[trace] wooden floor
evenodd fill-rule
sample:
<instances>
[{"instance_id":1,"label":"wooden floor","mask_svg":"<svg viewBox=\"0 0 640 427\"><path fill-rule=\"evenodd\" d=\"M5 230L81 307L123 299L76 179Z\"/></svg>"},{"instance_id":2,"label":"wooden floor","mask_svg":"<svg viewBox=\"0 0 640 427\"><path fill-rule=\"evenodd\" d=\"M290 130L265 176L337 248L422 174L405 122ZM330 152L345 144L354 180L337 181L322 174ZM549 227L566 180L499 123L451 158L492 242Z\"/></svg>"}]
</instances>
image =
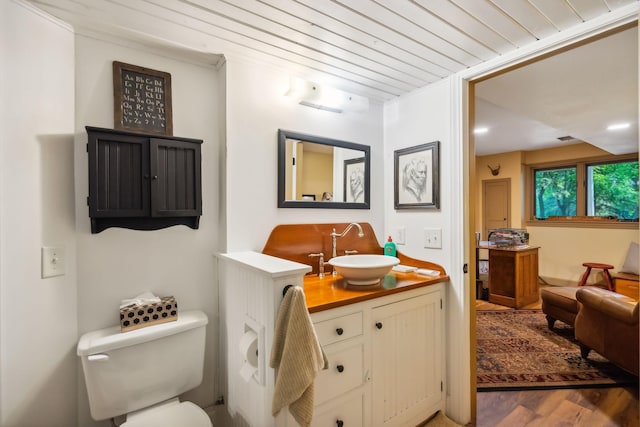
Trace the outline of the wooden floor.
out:
<instances>
[{"instance_id":1,"label":"wooden floor","mask_svg":"<svg viewBox=\"0 0 640 427\"><path fill-rule=\"evenodd\" d=\"M550 427L563 426L608 427L640 427L639 394L637 387L618 388L577 389L483 392L477 393L477 414L476 423L469 426L484 427ZM500 310L509 308L478 300L476 304L476 310ZM540 309L540 301L524 308L525 309Z\"/></svg>"}]
</instances>

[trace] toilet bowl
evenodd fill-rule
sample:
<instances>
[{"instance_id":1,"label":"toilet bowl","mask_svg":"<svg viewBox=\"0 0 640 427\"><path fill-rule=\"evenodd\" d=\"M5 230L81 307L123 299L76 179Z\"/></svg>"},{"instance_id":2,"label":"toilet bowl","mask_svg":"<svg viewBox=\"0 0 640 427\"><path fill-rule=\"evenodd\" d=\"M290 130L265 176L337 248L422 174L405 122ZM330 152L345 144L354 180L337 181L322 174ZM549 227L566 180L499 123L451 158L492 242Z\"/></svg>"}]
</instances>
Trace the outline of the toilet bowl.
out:
<instances>
[{"instance_id":1,"label":"toilet bowl","mask_svg":"<svg viewBox=\"0 0 640 427\"><path fill-rule=\"evenodd\" d=\"M212 423L205 411L192 402L178 400L179 395L198 386L202 381L204 362L205 332L208 318L202 311L180 311L176 321L147 327L123 333L118 326L86 333L79 339L76 353L81 358L92 418L99 420L123 416L127 418L121 426L128 427L169 426L211 427Z\"/></svg>"}]
</instances>

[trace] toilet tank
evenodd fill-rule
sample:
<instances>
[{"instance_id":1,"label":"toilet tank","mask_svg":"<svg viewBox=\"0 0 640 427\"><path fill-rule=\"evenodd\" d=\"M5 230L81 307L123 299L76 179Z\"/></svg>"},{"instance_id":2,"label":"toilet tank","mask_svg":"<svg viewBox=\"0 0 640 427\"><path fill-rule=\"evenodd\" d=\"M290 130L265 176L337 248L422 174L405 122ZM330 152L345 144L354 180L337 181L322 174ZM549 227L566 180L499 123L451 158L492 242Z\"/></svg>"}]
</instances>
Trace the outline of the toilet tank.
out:
<instances>
[{"instance_id":1,"label":"toilet tank","mask_svg":"<svg viewBox=\"0 0 640 427\"><path fill-rule=\"evenodd\" d=\"M177 396L199 385L202 381L205 346L205 331L208 318L202 311L180 311L176 321L160 324L122 333L119 326L98 330L84 334L78 342L77 353L81 358L92 417L97 420L110 418L144 408Z\"/></svg>"}]
</instances>

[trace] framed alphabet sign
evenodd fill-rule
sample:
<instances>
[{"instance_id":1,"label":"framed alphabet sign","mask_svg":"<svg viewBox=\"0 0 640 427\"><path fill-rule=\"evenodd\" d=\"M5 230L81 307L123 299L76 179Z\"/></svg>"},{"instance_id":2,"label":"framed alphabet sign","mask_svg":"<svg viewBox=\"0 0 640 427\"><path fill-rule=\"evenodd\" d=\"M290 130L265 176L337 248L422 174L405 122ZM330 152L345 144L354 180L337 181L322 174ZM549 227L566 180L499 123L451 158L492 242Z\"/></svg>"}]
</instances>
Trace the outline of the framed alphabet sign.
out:
<instances>
[{"instance_id":1,"label":"framed alphabet sign","mask_svg":"<svg viewBox=\"0 0 640 427\"><path fill-rule=\"evenodd\" d=\"M120 62L114 60L113 64L114 108L114 127L118 129L138 131L173 136L172 119L171 88L171 74L164 72L150 69Z\"/></svg>"}]
</instances>

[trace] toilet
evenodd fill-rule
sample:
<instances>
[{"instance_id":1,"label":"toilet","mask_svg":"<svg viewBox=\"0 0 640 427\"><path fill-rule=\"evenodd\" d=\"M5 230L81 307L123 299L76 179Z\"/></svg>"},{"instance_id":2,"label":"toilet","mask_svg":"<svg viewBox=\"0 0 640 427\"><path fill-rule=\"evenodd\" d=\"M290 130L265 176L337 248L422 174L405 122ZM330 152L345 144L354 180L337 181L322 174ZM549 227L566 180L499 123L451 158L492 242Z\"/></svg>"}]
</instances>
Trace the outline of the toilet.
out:
<instances>
[{"instance_id":1,"label":"toilet","mask_svg":"<svg viewBox=\"0 0 640 427\"><path fill-rule=\"evenodd\" d=\"M179 395L198 386L202 382L205 350L205 332L208 319L205 313L195 310L179 311L178 320L122 333L119 326L88 332L79 339L76 353L81 358L92 417L97 421L125 415L125 422L120 426L129 427L153 426L157 427L170 426L211 427L212 423L205 411L193 403L179 400Z\"/></svg>"}]
</instances>

